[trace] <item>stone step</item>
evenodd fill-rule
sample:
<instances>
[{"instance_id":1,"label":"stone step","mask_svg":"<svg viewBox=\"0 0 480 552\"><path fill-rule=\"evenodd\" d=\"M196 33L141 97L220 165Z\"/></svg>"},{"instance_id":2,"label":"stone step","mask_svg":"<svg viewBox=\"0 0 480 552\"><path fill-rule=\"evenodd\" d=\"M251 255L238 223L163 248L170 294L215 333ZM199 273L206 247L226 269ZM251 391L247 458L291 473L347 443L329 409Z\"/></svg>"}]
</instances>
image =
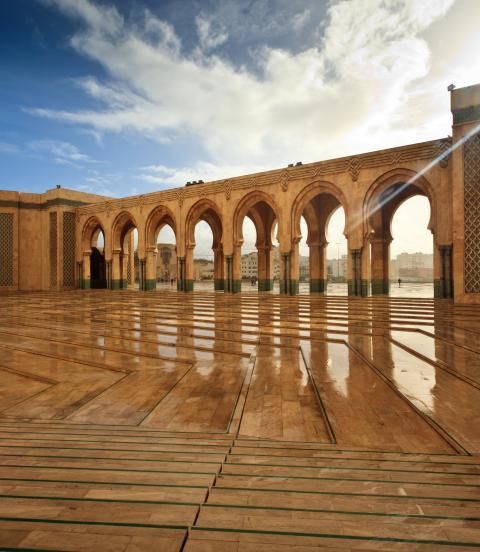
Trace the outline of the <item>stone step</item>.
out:
<instances>
[{"instance_id":1,"label":"stone step","mask_svg":"<svg viewBox=\"0 0 480 552\"><path fill-rule=\"evenodd\" d=\"M439 472L433 473L426 471L399 471L384 469L357 469L348 467L333 469L327 466L319 467L306 467L266 465L267 464L258 465L228 462L222 466L222 474L239 474L248 475L296 477L347 479L363 480L376 479L404 482L416 482L420 484L433 483L467 485L477 486L480 490L480 474L472 474L458 475Z\"/></svg>"},{"instance_id":2,"label":"stone step","mask_svg":"<svg viewBox=\"0 0 480 552\"><path fill-rule=\"evenodd\" d=\"M48 550L78 552L92 551L113 552L150 552L155 549L164 552L177 552L181 550L187 532L184 528L138 527L125 525L91 524L81 522L77 523L60 523L53 521L48 522L44 520L21 521L5 518L0 520L1 527L0 536L0 547L4 550Z\"/></svg>"},{"instance_id":3,"label":"stone step","mask_svg":"<svg viewBox=\"0 0 480 552\"><path fill-rule=\"evenodd\" d=\"M323 552L335 552L342 550L349 552L359 550L366 552L382 551L387 552L438 552L440 547L447 552L462 552L472 549L472 542L468 541L463 528L459 535L452 530L448 534L452 536L444 542L436 538L436 534L425 540L417 539L415 534L412 538L389 539L384 537L360 537L356 535L327 533L328 534L300 534L284 532L238 531L233 529L223 530L216 528L208 528L194 527L190 533L184 549L185 552L308 552L319 549Z\"/></svg>"},{"instance_id":4,"label":"stone step","mask_svg":"<svg viewBox=\"0 0 480 552\"><path fill-rule=\"evenodd\" d=\"M374 495L370 493L310 493L278 490L274 491L258 489L242 489L218 487L212 487L208 495L208 504L228 505L246 507L261 507L284 508L296 510L330 510L364 512L375 512L380 514L391 513L403 515L425 515L447 517L459 517L480 518L480 502L472 502L445 498L408 496L402 495L388 496Z\"/></svg>"},{"instance_id":5,"label":"stone step","mask_svg":"<svg viewBox=\"0 0 480 552\"><path fill-rule=\"evenodd\" d=\"M367 481L359 479L355 480L339 479L332 480L311 478L302 478L259 476L220 474L216 480L215 486L234 488L251 488L275 490L273 489L312 492L325 492L334 493L338 492L352 494L356 493L395 496L400 495L411 496L445 498L455 498L459 500L468 500L480 503L480 492L478 487L468 486L453 486L412 483L394 482L379 479Z\"/></svg>"},{"instance_id":6,"label":"stone step","mask_svg":"<svg viewBox=\"0 0 480 552\"><path fill-rule=\"evenodd\" d=\"M55 456L43 456L39 455L33 456L12 456L0 455L0 466L18 465L27 466L38 466L59 467L85 469L94 469L144 472L155 473L161 472L203 474L213 475L219 472L221 465L220 463L210 463L210 464L187 462L151 461L124 459L84 458Z\"/></svg>"},{"instance_id":7,"label":"stone step","mask_svg":"<svg viewBox=\"0 0 480 552\"><path fill-rule=\"evenodd\" d=\"M362 458L327 455L320 457L292 457L228 454L227 463L243 465L267 465L304 468L308 469L312 468L349 469L376 470L413 472L424 473L432 473L480 475L480 464L452 463L447 461L427 462L423 461L419 462L402 459L398 460L391 460L383 458L377 459Z\"/></svg>"}]
</instances>

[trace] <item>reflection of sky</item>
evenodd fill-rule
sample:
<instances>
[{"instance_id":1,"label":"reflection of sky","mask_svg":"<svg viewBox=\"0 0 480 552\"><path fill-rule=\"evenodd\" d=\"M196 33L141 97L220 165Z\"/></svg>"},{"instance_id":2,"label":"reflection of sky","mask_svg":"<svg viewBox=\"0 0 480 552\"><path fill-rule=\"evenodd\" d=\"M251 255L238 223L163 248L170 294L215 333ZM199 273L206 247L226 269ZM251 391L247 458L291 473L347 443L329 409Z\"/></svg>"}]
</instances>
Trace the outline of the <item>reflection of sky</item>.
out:
<instances>
[{"instance_id":1,"label":"reflection of sky","mask_svg":"<svg viewBox=\"0 0 480 552\"><path fill-rule=\"evenodd\" d=\"M347 399L348 396L348 389L349 367L348 352L345 346L334 344L328 344L328 359L326 365L326 370L331 380L336 391ZM342 347L342 351L338 351L338 347Z\"/></svg>"},{"instance_id":2,"label":"reflection of sky","mask_svg":"<svg viewBox=\"0 0 480 552\"><path fill-rule=\"evenodd\" d=\"M392 344L393 375L393 379L399 389L418 407L424 412L433 411L435 406L434 388L436 384L436 376L434 367L410 355L399 347Z\"/></svg>"}]
</instances>

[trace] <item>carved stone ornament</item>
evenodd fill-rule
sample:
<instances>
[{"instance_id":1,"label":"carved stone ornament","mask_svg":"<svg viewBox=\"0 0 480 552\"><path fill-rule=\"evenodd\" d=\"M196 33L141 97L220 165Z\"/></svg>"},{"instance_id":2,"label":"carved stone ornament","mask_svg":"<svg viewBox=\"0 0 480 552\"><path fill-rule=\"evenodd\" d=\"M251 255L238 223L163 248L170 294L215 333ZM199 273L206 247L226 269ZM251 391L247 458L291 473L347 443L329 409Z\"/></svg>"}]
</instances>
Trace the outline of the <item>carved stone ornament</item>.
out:
<instances>
[{"instance_id":1,"label":"carved stone ornament","mask_svg":"<svg viewBox=\"0 0 480 552\"><path fill-rule=\"evenodd\" d=\"M394 152L392 155L390 163L394 165L398 165L402 160L403 157L401 152Z\"/></svg>"},{"instance_id":2,"label":"carved stone ornament","mask_svg":"<svg viewBox=\"0 0 480 552\"><path fill-rule=\"evenodd\" d=\"M249 179L248 186L252 188L257 188L258 186L258 182L256 178L254 177L252 177Z\"/></svg>"},{"instance_id":3,"label":"carved stone ornament","mask_svg":"<svg viewBox=\"0 0 480 552\"><path fill-rule=\"evenodd\" d=\"M450 143L445 141L446 142L442 142L441 146L440 146L438 155L440 158L439 164L441 168L447 168L450 155L451 144Z\"/></svg>"},{"instance_id":4,"label":"carved stone ornament","mask_svg":"<svg viewBox=\"0 0 480 552\"><path fill-rule=\"evenodd\" d=\"M282 191L285 192L288 190L289 174L287 170L283 170L280 177L280 180Z\"/></svg>"},{"instance_id":5,"label":"carved stone ornament","mask_svg":"<svg viewBox=\"0 0 480 552\"><path fill-rule=\"evenodd\" d=\"M108 219L111 215L112 207L110 202L106 202L105 207L106 215Z\"/></svg>"},{"instance_id":6,"label":"carved stone ornament","mask_svg":"<svg viewBox=\"0 0 480 552\"><path fill-rule=\"evenodd\" d=\"M349 173L352 179L355 183L358 179L360 171L361 165L359 158L355 157L349 161L348 170Z\"/></svg>"},{"instance_id":7,"label":"carved stone ornament","mask_svg":"<svg viewBox=\"0 0 480 552\"><path fill-rule=\"evenodd\" d=\"M145 199L144 195L140 195L137 201L137 203L140 209L140 212L142 212L145 204Z\"/></svg>"},{"instance_id":8,"label":"carved stone ornament","mask_svg":"<svg viewBox=\"0 0 480 552\"><path fill-rule=\"evenodd\" d=\"M184 200L184 190L182 189L178 190L177 189L175 196L178 202L178 204L180 208L183 206Z\"/></svg>"},{"instance_id":9,"label":"carved stone ornament","mask_svg":"<svg viewBox=\"0 0 480 552\"><path fill-rule=\"evenodd\" d=\"M229 180L225 180L223 184L223 186L225 194L227 200L230 200L232 188L231 183Z\"/></svg>"}]
</instances>

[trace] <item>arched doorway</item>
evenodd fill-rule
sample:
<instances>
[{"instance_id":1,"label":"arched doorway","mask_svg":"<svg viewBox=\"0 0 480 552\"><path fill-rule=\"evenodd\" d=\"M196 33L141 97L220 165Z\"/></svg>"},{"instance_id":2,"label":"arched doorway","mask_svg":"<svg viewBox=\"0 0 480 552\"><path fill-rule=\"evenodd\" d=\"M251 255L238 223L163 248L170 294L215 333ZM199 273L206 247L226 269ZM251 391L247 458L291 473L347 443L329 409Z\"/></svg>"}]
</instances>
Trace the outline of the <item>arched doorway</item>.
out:
<instances>
[{"instance_id":1,"label":"arched doorway","mask_svg":"<svg viewBox=\"0 0 480 552\"><path fill-rule=\"evenodd\" d=\"M393 214L391 221L391 235L389 275L391 296L410 297L433 297L434 293L433 284L434 277L433 252L433 235L427 228L431 217L429 200L424 196L418 195L409 198L402 203Z\"/></svg>"},{"instance_id":2,"label":"arched doorway","mask_svg":"<svg viewBox=\"0 0 480 552\"><path fill-rule=\"evenodd\" d=\"M408 232L407 227L421 232L425 243L433 244L432 238L428 239L427 230L433 233L434 229L433 204L431 187L426 179L409 171L401 171L397 173L386 175L374 184L367 200L367 209L366 216L369 245L371 291L372 295L389 294L392 280L402 279L395 267L395 263L391 263L391 246L394 236L392 232L392 222L398 210L400 220L403 220L403 228L397 227L395 232L400 249L402 242L401 237L402 233ZM395 249L395 257L402 252ZM407 218L401 216L401 213L408 213ZM434 250L431 257L433 274L433 260ZM424 245L428 249L433 250L432 246ZM413 240L418 242L419 234ZM403 276L408 277L408 269Z\"/></svg>"},{"instance_id":3,"label":"arched doorway","mask_svg":"<svg viewBox=\"0 0 480 552\"><path fill-rule=\"evenodd\" d=\"M138 234L137 225L133 217L127 212L123 212L118 215L113 225L112 272L112 289L138 289L140 283L144 278L144 273L145 267L144 262L140 262L138 258Z\"/></svg>"},{"instance_id":4,"label":"arched doorway","mask_svg":"<svg viewBox=\"0 0 480 552\"><path fill-rule=\"evenodd\" d=\"M256 283L258 291L272 291L274 287L274 280L279 271L279 254L276 238L277 218L277 209L272 199L264 193L255 192L245 197L238 207L234 219L234 242L235 252L231 270L231 279L232 291L240 291L242 280L248 281L248 288Z\"/></svg>"},{"instance_id":5,"label":"arched doorway","mask_svg":"<svg viewBox=\"0 0 480 552\"><path fill-rule=\"evenodd\" d=\"M103 228L100 222L96 217L92 217L87 222L84 228L82 238L83 256L81 286L86 289L101 289L107 287L107 281L105 255L105 236Z\"/></svg>"},{"instance_id":6,"label":"arched doorway","mask_svg":"<svg viewBox=\"0 0 480 552\"><path fill-rule=\"evenodd\" d=\"M224 289L223 267L224 263L223 252L223 226L219 209L212 201L205 199L195 204L187 215L186 228L186 254L183 267L181 259L179 265L180 289L184 291L193 291L195 282L201 283L202 288L219 291Z\"/></svg>"},{"instance_id":7,"label":"arched doorway","mask_svg":"<svg viewBox=\"0 0 480 552\"><path fill-rule=\"evenodd\" d=\"M147 220L146 229L146 277L145 290L166 289L173 289L177 280L177 259L176 236L176 226L173 214L166 208L161 206L154 209Z\"/></svg>"},{"instance_id":8,"label":"arched doorway","mask_svg":"<svg viewBox=\"0 0 480 552\"><path fill-rule=\"evenodd\" d=\"M299 274L301 282L307 280L307 269L310 293L326 293L329 281L332 285L332 292L339 292L337 283L346 284L346 252L344 200L338 191L328 183L315 183L305 189L296 200L293 211L294 242L299 244ZM346 292L346 287L340 287L342 295Z\"/></svg>"}]
</instances>

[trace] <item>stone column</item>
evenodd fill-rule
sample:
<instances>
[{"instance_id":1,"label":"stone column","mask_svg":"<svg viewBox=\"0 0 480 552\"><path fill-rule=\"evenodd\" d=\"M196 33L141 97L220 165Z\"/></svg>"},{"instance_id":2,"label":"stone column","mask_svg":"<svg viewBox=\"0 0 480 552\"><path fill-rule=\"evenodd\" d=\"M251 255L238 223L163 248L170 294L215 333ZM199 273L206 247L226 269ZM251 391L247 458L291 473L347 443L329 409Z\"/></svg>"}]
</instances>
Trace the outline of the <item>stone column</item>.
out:
<instances>
[{"instance_id":1,"label":"stone column","mask_svg":"<svg viewBox=\"0 0 480 552\"><path fill-rule=\"evenodd\" d=\"M91 262L90 264L91 250L83 252L83 265L82 274L83 272L82 280L83 278L82 285L82 289L91 289Z\"/></svg>"},{"instance_id":2,"label":"stone column","mask_svg":"<svg viewBox=\"0 0 480 552\"><path fill-rule=\"evenodd\" d=\"M148 246L146 254L145 280L145 291L151 291L156 289L156 277L157 259L158 251L156 246Z\"/></svg>"},{"instance_id":3,"label":"stone column","mask_svg":"<svg viewBox=\"0 0 480 552\"><path fill-rule=\"evenodd\" d=\"M144 291L146 290L146 259L139 259L138 264L139 286L139 290Z\"/></svg>"},{"instance_id":4,"label":"stone column","mask_svg":"<svg viewBox=\"0 0 480 552\"><path fill-rule=\"evenodd\" d=\"M106 285L106 289L112 289L112 260L106 260L105 263L105 267Z\"/></svg>"},{"instance_id":5,"label":"stone column","mask_svg":"<svg viewBox=\"0 0 480 552\"><path fill-rule=\"evenodd\" d=\"M224 260L224 291L228 293L233 293L233 255L225 255Z\"/></svg>"},{"instance_id":6,"label":"stone column","mask_svg":"<svg viewBox=\"0 0 480 552\"><path fill-rule=\"evenodd\" d=\"M186 278L185 261L185 257L177 257L177 290L180 291L186 291Z\"/></svg>"},{"instance_id":7,"label":"stone column","mask_svg":"<svg viewBox=\"0 0 480 552\"><path fill-rule=\"evenodd\" d=\"M236 246L234 249L234 253L231 261L232 265L231 280L232 278L232 292L237 293L241 292L241 284L242 280L241 269L241 246Z\"/></svg>"},{"instance_id":8,"label":"stone column","mask_svg":"<svg viewBox=\"0 0 480 552\"><path fill-rule=\"evenodd\" d=\"M112 289L116 290L124 288L123 271L122 273L123 265L123 257L121 249L117 249L112 251L112 281L111 285Z\"/></svg>"},{"instance_id":9,"label":"stone column","mask_svg":"<svg viewBox=\"0 0 480 552\"><path fill-rule=\"evenodd\" d=\"M194 269L194 259L193 255L194 249L194 245L187 245L186 252L184 263L185 262L184 272L185 270L184 291L190 292L194 290L194 282L195 278Z\"/></svg>"},{"instance_id":10,"label":"stone column","mask_svg":"<svg viewBox=\"0 0 480 552\"><path fill-rule=\"evenodd\" d=\"M77 261L77 285L76 283L77 289L83 289L83 261Z\"/></svg>"},{"instance_id":11,"label":"stone column","mask_svg":"<svg viewBox=\"0 0 480 552\"><path fill-rule=\"evenodd\" d=\"M438 252L440 264L440 277L434 281L434 298L453 298L453 281L452 258L452 245L440 245L438 248Z\"/></svg>"},{"instance_id":12,"label":"stone column","mask_svg":"<svg viewBox=\"0 0 480 552\"><path fill-rule=\"evenodd\" d=\"M370 240L371 250L371 291L372 295L381 295L389 293L389 251L391 240L384 238L373 238Z\"/></svg>"},{"instance_id":13,"label":"stone column","mask_svg":"<svg viewBox=\"0 0 480 552\"><path fill-rule=\"evenodd\" d=\"M272 250L271 246L257 246L257 253L258 289L260 291L271 291L273 288L273 273Z\"/></svg>"},{"instance_id":14,"label":"stone column","mask_svg":"<svg viewBox=\"0 0 480 552\"><path fill-rule=\"evenodd\" d=\"M325 293L327 286L327 275L325 254L327 243L308 243L309 249L309 269L310 293Z\"/></svg>"},{"instance_id":15,"label":"stone column","mask_svg":"<svg viewBox=\"0 0 480 552\"><path fill-rule=\"evenodd\" d=\"M224 291L224 267L223 250L221 246L214 248L214 291Z\"/></svg>"},{"instance_id":16,"label":"stone column","mask_svg":"<svg viewBox=\"0 0 480 552\"><path fill-rule=\"evenodd\" d=\"M348 294L351 296L368 296L368 274L367 261L369 256L364 254L364 248L360 248L358 249L351 249L349 250L351 261L351 277L348 282Z\"/></svg>"}]
</instances>

